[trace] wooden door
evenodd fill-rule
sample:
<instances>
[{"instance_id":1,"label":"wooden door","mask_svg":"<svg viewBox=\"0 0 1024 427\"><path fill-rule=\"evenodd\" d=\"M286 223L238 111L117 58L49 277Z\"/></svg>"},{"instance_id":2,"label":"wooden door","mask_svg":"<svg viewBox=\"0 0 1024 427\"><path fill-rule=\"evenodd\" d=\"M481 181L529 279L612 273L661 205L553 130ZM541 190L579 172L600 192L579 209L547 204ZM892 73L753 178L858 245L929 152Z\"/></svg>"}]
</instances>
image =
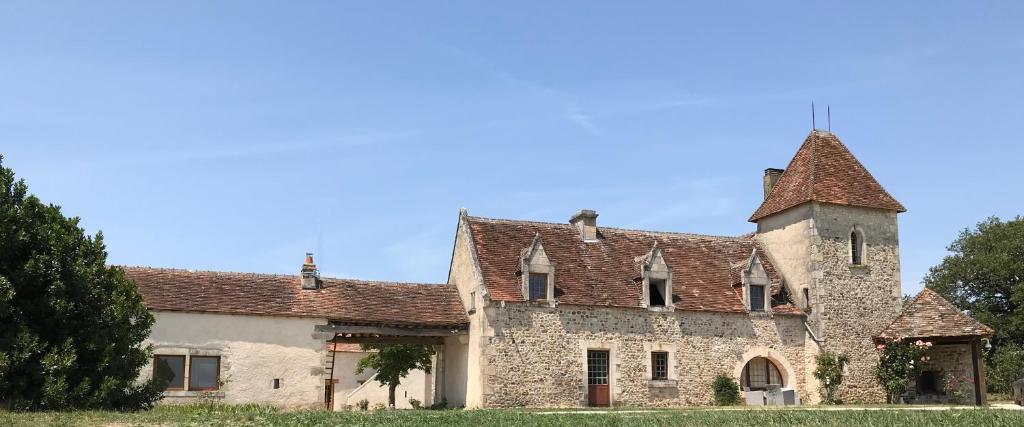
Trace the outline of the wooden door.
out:
<instances>
[{"instance_id":1,"label":"wooden door","mask_svg":"<svg viewBox=\"0 0 1024 427\"><path fill-rule=\"evenodd\" d=\"M609 388L609 351L605 350L588 350L587 355L587 362L588 406L609 406L610 401Z\"/></svg>"}]
</instances>

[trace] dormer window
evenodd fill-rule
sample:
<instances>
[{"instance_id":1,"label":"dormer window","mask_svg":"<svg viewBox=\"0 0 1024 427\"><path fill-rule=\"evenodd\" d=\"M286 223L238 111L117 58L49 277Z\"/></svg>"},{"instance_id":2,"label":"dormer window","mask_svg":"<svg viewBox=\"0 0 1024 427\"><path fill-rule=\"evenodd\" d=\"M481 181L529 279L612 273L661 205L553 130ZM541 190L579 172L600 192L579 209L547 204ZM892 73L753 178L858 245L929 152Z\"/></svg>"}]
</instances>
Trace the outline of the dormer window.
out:
<instances>
[{"instance_id":1,"label":"dormer window","mask_svg":"<svg viewBox=\"0 0 1024 427\"><path fill-rule=\"evenodd\" d=\"M755 249L746 261L746 265L742 272L743 297L745 307L752 313L769 312L771 308L769 294L771 284L770 279Z\"/></svg>"},{"instance_id":2,"label":"dormer window","mask_svg":"<svg viewBox=\"0 0 1024 427\"><path fill-rule=\"evenodd\" d=\"M554 303L554 266L549 260L538 233L534 238L532 243L521 252L522 294L525 301L548 301Z\"/></svg>"},{"instance_id":3,"label":"dormer window","mask_svg":"<svg viewBox=\"0 0 1024 427\"><path fill-rule=\"evenodd\" d=\"M671 311L675 308L672 293L672 270L667 265L662 252L656 242L649 253L643 256L637 257L636 261L640 264L642 282L640 306L655 310L666 310Z\"/></svg>"},{"instance_id":4,"label":"dormer window","mask_svg":"<svg viewBox=\"0 0 1024 427\"><path fill-rule=\"evenodd\" d=\"M547 289L548 275L545 273L529 273L528 294L528 299L532 301L541 300L547 300Z\"/></svg>"},{"instance_id":5,"label":"dormer window","mask_svg":"<svg viewBox=\"0 0 1024 427\"><path fill-rule=\"evenodd\" d=\"M649 307L662 307L666 306L666 281L661 279L649 279L648 287L649 301Z\"/></svg>"},{"instance_id":6,"label":"dormer window","mask_svg":"<svg viewBox=\"0 0 1024 427\"><path fill-rule=\"evenodd\" d=\"M752 285L749 286L749 307L750 311L765 311L765 285Z\"/></svg>"},{"instance_id":7,"label":"dormer window","mask_svg":"<svg viewBox=\"0 0 1024 427\"><path fill-rule=\"evenodd\" d=\"M853 265L863 265L864 252L865 250L863 234L859 229L856 228L850 232L850 263Z\"/></svg>"}]
</instances>

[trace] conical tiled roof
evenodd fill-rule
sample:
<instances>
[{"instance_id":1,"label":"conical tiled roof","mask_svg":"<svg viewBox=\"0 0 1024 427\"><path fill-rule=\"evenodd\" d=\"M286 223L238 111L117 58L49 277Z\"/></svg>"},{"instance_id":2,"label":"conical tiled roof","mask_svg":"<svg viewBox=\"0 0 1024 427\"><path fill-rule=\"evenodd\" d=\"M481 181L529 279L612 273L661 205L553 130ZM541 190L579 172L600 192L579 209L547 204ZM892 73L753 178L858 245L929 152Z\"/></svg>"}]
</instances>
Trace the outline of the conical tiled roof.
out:
<instances>
[{"instance_id":1,"label":"conical tiled roof","mask_svg":"<svg viewBox=\"0 0 1024 427\"><path fill-rule=\"evenodd\" d=\"M937 293L925 287L914 299L909 302L896 320L881 332L880 337L885 338L905 337L914 338L939 337L980 336L988 337L994 335L994 330L963 313Z\"/></svg>"},{"instance_id":2,"label":"conical tiled roof","mask_svg":"<svg viewBox=\"0 0 1024 427\"><path fill-rule=\"evenodd\" d=\"M865 207L903 212L907 210L883 188L835 135L830 132L812 131L795 155L777 183L761 205L748 221L755 222L760 219L806 202L814 201L834 204Z\"/></svg>"}]
</instances>

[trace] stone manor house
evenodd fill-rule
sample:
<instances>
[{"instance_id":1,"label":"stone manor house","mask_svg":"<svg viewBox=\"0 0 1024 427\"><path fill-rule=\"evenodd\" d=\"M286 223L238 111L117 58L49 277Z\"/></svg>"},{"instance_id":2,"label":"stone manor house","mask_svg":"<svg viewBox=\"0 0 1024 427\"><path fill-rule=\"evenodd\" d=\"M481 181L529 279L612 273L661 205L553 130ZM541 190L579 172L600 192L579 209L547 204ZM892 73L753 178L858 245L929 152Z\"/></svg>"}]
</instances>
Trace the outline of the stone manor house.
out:
<instances>
[{"instance_id":1,"label":"stone manor house","mask_svg":"<svg viewBox=\"0 0 1024 427\"><path fill-rule=\"evenodd\" d=\"M398 392L399 407L406 398L469 408L494 407L673 406L713 404L712 379L722 373L737 379L745 391L777 387L795 391L804 402L818 401L814 358L822 351L842 352L851 360L839 395L846 402L885 402L873 374L877 339L896 336L935 342L930 361L906 397L920 401L943 401L942 374L960 373L976 381L965 391L973 403L984 403L984 367L978 348L993 330L973 320L928 289L902 308L897 216L906 209L879 184L834 134L817 130L810 133L786 169L766 169L763 181L764 201L749 216L757 231L734 237L623 229L599 225L597 212L582 209L563 224L475 217L460 210L446 284L387 283L320 277L310 255L296 276L126 267L157 320L149 341L154 347L154 363L144 377L159 369L173 377L165 402L211 399L232 403L255 402L284 406L341 408L368 391L354 379L352 356L344 355L359 343L418 343L432 346L436 353L431 373L413 372Z\"/></svg>"}]
</instances>

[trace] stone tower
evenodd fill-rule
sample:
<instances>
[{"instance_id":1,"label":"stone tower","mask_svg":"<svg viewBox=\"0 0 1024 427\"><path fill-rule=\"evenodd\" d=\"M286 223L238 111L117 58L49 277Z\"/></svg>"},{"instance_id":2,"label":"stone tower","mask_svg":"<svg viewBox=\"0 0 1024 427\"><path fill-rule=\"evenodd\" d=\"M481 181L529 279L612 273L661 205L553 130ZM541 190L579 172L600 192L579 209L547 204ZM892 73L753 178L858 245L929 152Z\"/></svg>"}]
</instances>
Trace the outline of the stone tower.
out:
<instances>
[{"instance_id":1,"label":"stone tower","mask_svg":"<svg viewBox=\"0 0 1024 427\"><path fill-rule=\"evenodd\" d=\"M767 169L765 180L765 200L749 220L757 224L756 238L762 243L782 277L794 302L804 308L812 337L809 355L823 350L846 354L851 361L839 395L846 402L884 402L884 395L874 378L873 369L877 361L872 339L899 314L901 299L897 214L906 210L871 175L833 133L814 130L807 138L780 177L777 169ZM808 355L805 365L808 378L813 370L813 357Z\"/></svg>"}]
</instances>

